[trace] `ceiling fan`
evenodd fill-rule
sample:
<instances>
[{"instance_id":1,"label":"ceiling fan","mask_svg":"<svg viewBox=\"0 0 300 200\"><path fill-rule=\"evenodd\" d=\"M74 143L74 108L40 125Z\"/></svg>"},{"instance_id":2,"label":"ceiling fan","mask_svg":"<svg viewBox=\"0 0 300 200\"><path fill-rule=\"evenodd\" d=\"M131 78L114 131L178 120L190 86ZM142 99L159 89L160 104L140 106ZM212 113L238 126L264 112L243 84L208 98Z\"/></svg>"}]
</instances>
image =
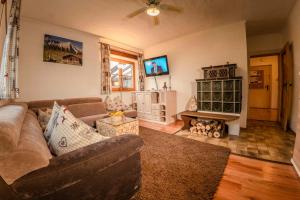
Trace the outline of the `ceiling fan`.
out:
<instances>
[{"instance_id":1,"label":"ceiling fan","mask_svg":"<svg viewBox=\"0 0 300 200\"><path fill-rule=\"evenodd\" d=\"M143 7L127 15L127 18L132 18L136 16L145 12L150 16L154 18L153 19L154 25L159 25L160 22L158 17L162 10L163 11L171 11L179 13L182 12L182 9L176 6L171 5L167 4L161 3L162 0L143 0L143 3L147 4Z\"/></svg>"}]
</instances>

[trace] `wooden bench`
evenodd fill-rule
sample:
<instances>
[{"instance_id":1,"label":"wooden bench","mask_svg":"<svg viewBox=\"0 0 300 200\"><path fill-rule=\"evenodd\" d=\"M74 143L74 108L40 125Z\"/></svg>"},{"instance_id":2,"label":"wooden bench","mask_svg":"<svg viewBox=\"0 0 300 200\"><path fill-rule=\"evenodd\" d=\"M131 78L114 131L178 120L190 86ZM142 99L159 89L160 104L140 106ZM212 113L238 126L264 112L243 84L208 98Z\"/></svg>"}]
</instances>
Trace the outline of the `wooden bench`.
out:
<instances>
[{"instance_id":1,"label":"wooden bench","mask_svg":"<svg viewBox=\"0 0 300 200\"><path fill-rule=\"evenodd\" d=\"M240 129L240 124L239 120L240 116L233 115L229 115L216 113L196 112L189 111L185 111L180 113L179 114L184 122L184 126L183 129L188 129L192 126L191 125L190 123L192 119L197 119L199 118L205 120L214 120L223 122L228 125L228 131L229 135L239 135Z\"/></svg>"}]
</instances>

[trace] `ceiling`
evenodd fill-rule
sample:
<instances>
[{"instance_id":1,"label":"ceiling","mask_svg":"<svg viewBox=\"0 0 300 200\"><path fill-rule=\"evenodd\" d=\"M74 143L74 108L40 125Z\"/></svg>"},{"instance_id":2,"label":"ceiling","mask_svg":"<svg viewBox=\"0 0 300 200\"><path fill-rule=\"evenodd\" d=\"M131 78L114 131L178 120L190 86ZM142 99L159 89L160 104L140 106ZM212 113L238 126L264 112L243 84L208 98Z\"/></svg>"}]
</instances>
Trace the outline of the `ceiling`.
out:
<instances>
[{"instance_id":1,"label":"ceiling","mask_svg":"<svg viewBox=\"0 0 300 200\"><path fill-rule=\"evenodd\" d=\"M190 33L210 28L243 20L247 20L247 33L250 35L275 32L280 30L283 26L296 0L161 0L165 3L176 5L183 8L184 12L180 14L166 11L160 14L160 26L154 26L149 16L142 14L132 19L126 19L126 15L140 8L144 5L142 0L25 0L22 4L22 16L28 17L55 24L83 31L108 38L113 40L119 42L143 49L151 45L175 38Z\"/></svg>"}]
</instances>

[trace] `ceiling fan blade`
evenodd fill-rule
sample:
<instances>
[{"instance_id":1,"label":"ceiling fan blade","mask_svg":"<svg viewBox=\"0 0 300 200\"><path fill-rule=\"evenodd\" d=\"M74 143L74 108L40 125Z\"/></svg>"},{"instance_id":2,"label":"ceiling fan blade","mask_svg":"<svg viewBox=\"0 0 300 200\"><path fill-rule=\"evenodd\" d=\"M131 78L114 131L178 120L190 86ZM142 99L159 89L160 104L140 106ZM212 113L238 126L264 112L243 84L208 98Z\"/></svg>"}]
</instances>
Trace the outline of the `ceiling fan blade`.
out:
<instances>
[{"instance_id":1,"label":"ceiling fan blade","mask_svg":"<svg viewBox=\"0 0 300 200\"><path fill-rule=\"evenodd\" d=\"M159 25L160 23L159 17L158 16L154 16L153 18L154 22L154 25Z\"/></svg>"},{"instance_id":2,"label":"ceiling fan blade","mask_svg":"<svg viewBox=\"0 0 300 200\"><path fill-rule=\"evenodd\" d=\"M181 12L184 10L182 8L175 6L167 4L160 4L160 8L163 10L166 10L176 12Z\"/></svg>"},{"instance_id":3,"label":"ceiling fan blade","mask_svg":"<svg viewBox=\"0 0 300 200\"><path fill-rule=\"evenodd\" d=\"M137 10L128 15L127 14L127 18L132 18L146 11L147 9L147 7L143 7L143 8Z\"/></svg>"}]
</instances>

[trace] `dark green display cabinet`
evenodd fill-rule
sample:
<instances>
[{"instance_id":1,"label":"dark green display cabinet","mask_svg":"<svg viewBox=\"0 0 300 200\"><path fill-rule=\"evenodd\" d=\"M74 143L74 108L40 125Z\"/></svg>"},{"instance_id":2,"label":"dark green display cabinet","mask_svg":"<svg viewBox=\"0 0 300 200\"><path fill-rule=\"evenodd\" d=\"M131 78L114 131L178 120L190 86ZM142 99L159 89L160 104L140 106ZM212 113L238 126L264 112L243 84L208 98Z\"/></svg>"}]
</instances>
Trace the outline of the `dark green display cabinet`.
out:
<instances>
[{"instance_id":1,"label":"dark green display cabinet","mask_svg":"<svg viewBox=\"0 0 300 200\"><path fill-rule=\"evenodd\" d=\"M236 77L228 79L220 80L221 79L214 80L200 79L196 80L197 82L197 94L198 110L201 111L219 112L232 113L241 113L242 93L242 77Z\"/></svg>"}]
</instances>

